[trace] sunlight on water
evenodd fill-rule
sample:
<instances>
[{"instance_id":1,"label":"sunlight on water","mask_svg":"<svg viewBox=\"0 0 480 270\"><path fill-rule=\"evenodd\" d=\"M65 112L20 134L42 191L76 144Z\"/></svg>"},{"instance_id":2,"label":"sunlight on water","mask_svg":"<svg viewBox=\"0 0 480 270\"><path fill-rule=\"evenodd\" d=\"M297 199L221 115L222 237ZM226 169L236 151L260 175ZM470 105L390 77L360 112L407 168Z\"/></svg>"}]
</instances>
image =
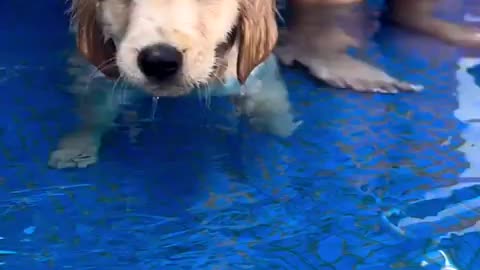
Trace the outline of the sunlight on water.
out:
<instances>
[{"instance_id":1,"label":"sunlight on water","mask_svg":"<svg viewBox=\"0 0 480 270\"><path fill-rule=\"evenodd\" d=\"M425 256L425 260L421 261L420 266L424 267L428 266L432 264L439 264L441 268L438 270L460 270L454 265L453 265L449 257L448 256L443 250L439 250L439 251L432 252L428 254Z\"/></svg>"},{"instance_id":2,"label":"sunlight on water","mask_svg":"<svg viewBox=\"0 0 480 270\"><path fill-rule=\"evenodd\" d=\"M461 134L465 141L463 145L458 149L464 153L470 165L461 175L461 177L480 177L480 108L480 86L475 83L475 78L466 70L480 64L480 59L474 58L463 58L459 60L459 68L456 73L457 81L458 79L457 97L459 105L458 109L455 111L455 115L458 119L466 124L466 127Z\"/></svg>"}]
</instances>

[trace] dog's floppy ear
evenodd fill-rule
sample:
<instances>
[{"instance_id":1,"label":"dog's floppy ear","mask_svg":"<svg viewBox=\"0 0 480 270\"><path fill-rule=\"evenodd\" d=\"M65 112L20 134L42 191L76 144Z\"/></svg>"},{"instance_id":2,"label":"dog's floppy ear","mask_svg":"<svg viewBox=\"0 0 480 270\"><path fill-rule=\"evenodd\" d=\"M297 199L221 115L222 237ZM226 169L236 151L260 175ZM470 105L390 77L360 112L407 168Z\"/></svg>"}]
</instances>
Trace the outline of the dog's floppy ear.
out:
<instances>
[{"instance_id":1,"label":"dog's floppy ear","mask_svg":"<svg viewBox=\"0 0 480 270\"><path fill-rule=\"evenodd\" d=\"M239 43L239 52L237 62L237 76L240 83L244 83L253 69L262 62L269 56L277 42L278 34L276 19L276 0L240 0L240 11L238 27Z\"/></svg>"},{"instance_id":2,"label":"dog's floppy ear","mask_svg":"<svg viewBox=\"0 0 480 270\"><path fill-rule=\"evenodd\" d=\"M94 65L103 73L108 77L113 78L118 77L119 73L114 59L116 51L115 45L111 39L106 40L101 27L98 21L97 12L99 1L97 0L72 0L72 6L73 20L76 26L76 36L77 46L80 52L90 63Z\"/></svg>"}]
</instances>

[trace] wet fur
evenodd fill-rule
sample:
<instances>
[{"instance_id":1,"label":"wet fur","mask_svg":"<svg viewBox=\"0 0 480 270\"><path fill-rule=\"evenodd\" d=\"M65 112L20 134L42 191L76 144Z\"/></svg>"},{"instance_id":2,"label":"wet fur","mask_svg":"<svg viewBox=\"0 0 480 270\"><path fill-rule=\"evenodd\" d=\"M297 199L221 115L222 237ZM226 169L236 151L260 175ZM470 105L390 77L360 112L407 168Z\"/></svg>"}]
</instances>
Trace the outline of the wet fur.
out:
<instances>
[{"instance_id":1,"label":"wet fur","mask_svg":"<svg viewBox=\"0 0 480 270\"><path fill-rule=\"evenodd\" d=\"M172 96L188 95L193 91L207 90L209 95L225 95L232 96L238 107L238 111L249 118L254 128L284 137L290 135L299 124L293 121L287 90L279 74L276 58L271 54L277 39L277 27L275 19L275 1L269 0L144 0L136 2L136 0L72 0L72 28L76 36L78 51L84 59L98 70L93 72L98 77L101 73L112 80L92 80L87 66L73 56L72 74L76 77L76 84L72 87L77 97L82 124L77 130L61 139L58 148L51 155L49 165L54 168L85 167L96 162L102 136L110 127L118 112L114 89L120 84L127 84L143 90L145 94ZM157 42L167 43L182 50L184 61L180 75L173 80L161 85L153 85L141 73L134 60L139 49ZM243 83L248 91L241 91ZM228 41L233 36L233 42Z\"/></svg>"}]
</instances>

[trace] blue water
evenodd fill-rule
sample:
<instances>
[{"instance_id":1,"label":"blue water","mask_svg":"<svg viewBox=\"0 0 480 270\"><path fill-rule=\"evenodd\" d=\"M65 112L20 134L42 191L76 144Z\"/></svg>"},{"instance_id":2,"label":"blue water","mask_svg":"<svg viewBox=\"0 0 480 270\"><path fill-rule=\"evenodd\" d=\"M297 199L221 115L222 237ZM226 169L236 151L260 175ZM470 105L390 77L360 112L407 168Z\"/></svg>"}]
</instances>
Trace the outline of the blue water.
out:
<instances>
[{"instance_id":1,"label":"blue water","mask_svg":"<svg viewBox=\"0 0 480 270\"><path fill-rule=\"evenodd\" d=\"M480 270L480 53L462 50L385 25L371 43L368 55L393 75L425 86L423 93L391 95L362 94L328 88L312 79L302 70L284 69L297 117L305 122L293 137L283 140L255 132L246 125L232 120L230 108L224 99L214 99L209 109L195 98L159 100L155 123L115 128L105 139L98 164L87 169L55 171L46 167L48 156L60 137L76 125L73 97L65 91L72 83L67 60L74 50L74 40L68 33L64 1L8 1L0 1L0 143L0 269L113 269L315 269L328 270L441 269L445 264L442 252L457 270ZM462 19L475 1L465 1L465 11L450 16ZM132 129L142 131L132 142ZM147 102L142 105L147 112L151 105Z\"/></svg>"}]
</instances>

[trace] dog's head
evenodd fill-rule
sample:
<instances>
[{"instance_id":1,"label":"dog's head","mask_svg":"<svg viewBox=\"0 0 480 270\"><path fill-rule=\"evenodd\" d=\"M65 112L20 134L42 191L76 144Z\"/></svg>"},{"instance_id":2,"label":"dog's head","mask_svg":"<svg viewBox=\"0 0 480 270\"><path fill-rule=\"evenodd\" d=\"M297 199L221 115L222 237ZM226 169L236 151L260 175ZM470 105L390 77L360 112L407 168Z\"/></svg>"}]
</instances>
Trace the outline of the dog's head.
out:
<instances>
[{"instance_id":1,"label":"dog's head","mask_svg":"<svg viewBox=\"0 0 480 270\"><path fill-rule=\"evenodd\" d=\"M238 80L243 83L254 68L269 56L277 40L277 29L275 17L275 0L72 0L73 21L77 32L77 45L80 51L88 60L109 77L119 76L157 96L175 96L189 93L193 86L205 84L221 75L224 68L226 55L235 42L238 47L237 70Z\"/></svg>"}]
</instances>

